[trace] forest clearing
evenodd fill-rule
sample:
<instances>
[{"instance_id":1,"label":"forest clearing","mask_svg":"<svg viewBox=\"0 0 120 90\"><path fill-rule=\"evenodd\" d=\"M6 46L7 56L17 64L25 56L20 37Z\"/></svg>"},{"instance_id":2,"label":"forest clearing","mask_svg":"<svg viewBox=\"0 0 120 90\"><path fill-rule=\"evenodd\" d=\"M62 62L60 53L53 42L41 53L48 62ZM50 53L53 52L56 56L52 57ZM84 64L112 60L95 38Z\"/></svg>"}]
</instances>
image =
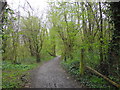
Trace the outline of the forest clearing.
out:
<instances>
[{"instance_id":1,"label":"forest clearing","mask_svg":"<svg viewBox=\"0 0 120 90\"><path fill-rule=\"evenodd\" d=\"M95 88L120 89L120 1L116 2L101 2L87 1L82 2L74 0L72 1L52 0L54 1L48 0L22 0L24 1L18 0L0 0L0 65L1 70L0 75L0 88L6 89L7 88Z\"/></svg>"}]
</instances>

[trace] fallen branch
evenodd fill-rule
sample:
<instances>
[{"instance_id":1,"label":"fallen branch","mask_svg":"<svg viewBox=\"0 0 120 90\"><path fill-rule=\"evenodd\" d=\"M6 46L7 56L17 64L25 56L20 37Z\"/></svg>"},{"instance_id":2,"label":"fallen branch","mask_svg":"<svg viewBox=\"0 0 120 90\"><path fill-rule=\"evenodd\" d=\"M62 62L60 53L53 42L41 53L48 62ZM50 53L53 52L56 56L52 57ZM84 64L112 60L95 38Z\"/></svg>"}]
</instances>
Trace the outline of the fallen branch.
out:
<instances>
[{"instance_id":1,"label":"fallen branch","mask_svg":"<svg viewBox=\"0 0 120 90\"><path fill-rule=\"evenodd\" d=\"M55 57L57 56L49 52L47 53L50 54L50 55Z\"/></svg>"},{"instance_id":2,"label":"fallen branch","mask_svg":"<svg viewBox=\"0 0 120 90\"><path fill-rule=\"evenodd\" d=\"M120 84L118 84L115 82L111 80L97 71L88 66L86 66L86 68L98 75L100 76L109 82L113 85L117 87L118 88L120 88Z\"/></svg>"}]
</instances>

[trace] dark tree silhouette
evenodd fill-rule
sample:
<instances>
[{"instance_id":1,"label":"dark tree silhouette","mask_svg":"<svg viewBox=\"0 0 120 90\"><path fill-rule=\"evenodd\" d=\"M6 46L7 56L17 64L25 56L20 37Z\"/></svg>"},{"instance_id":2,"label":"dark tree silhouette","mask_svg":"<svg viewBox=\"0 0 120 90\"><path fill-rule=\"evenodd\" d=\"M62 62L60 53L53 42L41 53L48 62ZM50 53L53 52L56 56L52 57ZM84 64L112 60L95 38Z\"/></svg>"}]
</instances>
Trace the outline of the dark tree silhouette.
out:
<instances>
[{"instance_id":1,"label":"dark tree silhouette","mask_svg":"<svg viewBox=\"0 0 120 90\"><path fill-rule=\"evenodd\" d=\"M118 71L120 74L119 70L120 72L120 2L114 2L110 3L110 8L112 12L111 16L113 24L114 24L113 34L112 39L110 43L109 52L108 58L109 64L109 74L113 74L114 72L112 71Z\"/></svg>"}]
</instances>

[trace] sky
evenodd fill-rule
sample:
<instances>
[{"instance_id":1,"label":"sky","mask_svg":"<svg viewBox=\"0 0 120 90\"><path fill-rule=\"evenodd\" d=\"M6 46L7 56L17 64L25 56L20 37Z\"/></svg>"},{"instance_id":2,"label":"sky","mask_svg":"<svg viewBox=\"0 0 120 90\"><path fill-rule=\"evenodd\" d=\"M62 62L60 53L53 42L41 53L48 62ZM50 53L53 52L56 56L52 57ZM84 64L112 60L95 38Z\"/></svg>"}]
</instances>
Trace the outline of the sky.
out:
<instances>
[{"instance_id":1,"label":"sky","mask_svg":"<svg viewBox=\"0 0 120 90\"><path fill-rule=\"evenodd\" d=\"M19 1L21 5L24 5L25 1L28 1L33 8L38 8L42 10L43 9L46 7L47 3L48 0L7 0L7 1L10 6L14 6L14 8L17 8L19 4Z\"/></svg>"},{"instance_id":2,"label":"sky","mask_svg":"<svg viewBox=\"0 0 120 90\"><path fill-rule=\"evenodd\" d=\"M7 2L11 8L12 9L15 11L19 10L18 9L19 4L21 8L20 7L20 12L22 13L19 13L23 16L26 16L28 14L24 11L27 10L25 11L30 10L30 8L28 4L26 3L26 6L25 3L26 1L28 1L31 6L33 9L36 16L38 16L36 15L40 16L40 14L46 14L47 9L48 7L48 3L46 2L51 1L70 1L68 2L73 1L71 2L76 1L93 1L91 2L96 1L104 1L106 0L7 0ZM116 1L114 0L109 0L112 1ZM25 9L22 8L23 6L24 8ZM120 0L115 0L118 1ZM24 6L25 4L25 8Z\"/></svg>"},{"instance_id":3,"label":"sky","mask_svg":"<svg viewBox=\"0 0 120 90\"><path fill-rule=\"evenodd\" d=\"M49 0L7 0L8 5L12 8L12 9L17 11L19 6L20 6L20 11L22 15L25 15L25 12L22 7L23 7L27 10L30 10L30 8L28 4L25 2L28 1L31 6L36 13L38 12L43 13L45 12L48 6L47 1ZM23 6L25 5L25 7ZM26 3L27 4L25 4L25 3Z\"/></svg>"},{"instance_id":4,"label":"sky","mask_svg":"<svg viewBox=\"0 0 120 90\"><path fill-rule=\"evenodd\" d=\"M48 5L47 2L50 1L69 1L67 2L74 1L93 1L91 2L100 1L107 1L105 0L7 0L7 1L11 8L12 6L13 9L17 9L20 1L20 5L23 6L24 6L25 1L28 1L33 8L35 9L39 9L39 11L45 11L45 9L46 9ZM120 1L120 0L107 0L110 1Z\"/></svg>"}]
</instances>

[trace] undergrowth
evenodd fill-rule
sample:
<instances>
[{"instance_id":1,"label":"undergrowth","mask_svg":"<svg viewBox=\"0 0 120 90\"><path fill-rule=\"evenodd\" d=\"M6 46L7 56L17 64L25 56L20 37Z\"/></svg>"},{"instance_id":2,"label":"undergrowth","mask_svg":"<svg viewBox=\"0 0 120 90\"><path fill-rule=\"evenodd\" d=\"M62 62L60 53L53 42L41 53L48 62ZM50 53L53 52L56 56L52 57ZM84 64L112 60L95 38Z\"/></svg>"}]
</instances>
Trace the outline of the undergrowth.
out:
<instances>
[{"instance_id":1,"label":"undergrowth","mask_svg":"<svg viewBox=\"0 0 120 90\"><path fill-rule=\"evenodd\" d=\"M30 73L29 71L37 67L43 63L47 61L52 59L54 57L50 56L47 56L43 58L40 63L36 63L36 61L35 57L27 57L22 60L19 60L19 63L15 64L14 65L11 61L13 60L6 60L2 62L2 88L24 88L24 85L29 82L30 77Z\"/></svg>"},{"instance_id":2,"label":"undergrowth","mask_svg":"<svg viewBox=\"0 0 120 90\"><path fill-rule=\"evenodd\" d=\"M110 88L114 89L116 88L112 86L106 81L102 78L93 74L90 72L86 70L86 71L83 76L80 76L79 65L80 61L76 59L77 60L72 60L62 61L61 63L64 68L77 80L82 84L86 86L86 87L93 88L106 88L110 89Z\"/></svg>"},{"instance_id":3,"label":"undergrowth","mask_svg":"<svg viewBox=\"0 0 120 90\"><path fill-rule=\"evenodd\" d=\"M26 82L25 81L23 82L21 78L22 78L23 75L26 75L26 77L29 73L27 71L32 69L38 65L39 64L12 64L11 62L7 61L3 61L2 64L2 88L19 88L23 87Z\"/></svg>"}]
</instances>

